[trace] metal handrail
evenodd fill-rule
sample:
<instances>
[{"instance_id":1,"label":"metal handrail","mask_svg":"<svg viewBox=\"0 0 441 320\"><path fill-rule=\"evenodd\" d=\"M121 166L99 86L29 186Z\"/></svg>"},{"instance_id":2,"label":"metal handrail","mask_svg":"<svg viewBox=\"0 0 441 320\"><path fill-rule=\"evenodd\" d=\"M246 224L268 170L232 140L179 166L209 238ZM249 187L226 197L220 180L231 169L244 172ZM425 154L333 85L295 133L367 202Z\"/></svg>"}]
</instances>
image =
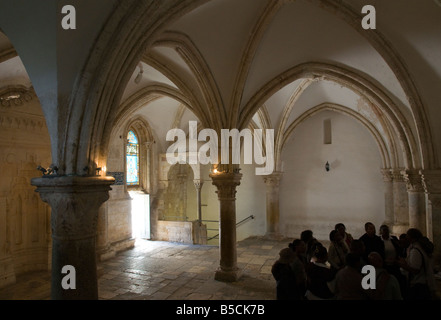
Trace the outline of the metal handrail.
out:
<instances>
[{"instance_id":1,"label":"metal handrail","mask_svg":"<svg viewBox=\"0 0 441 320\"><path fill-rule=\"evenodd\" d=\"M246 218L245 218L242 220L236 223L236 228L241 224L251 219L254 219L255 218L254 215L251 215ZM207 241L217 238L219 235L219 233L214 236L207 239ZM220 221L209 221L211 222L218 222ZM202 220L204 221L208 221L210 220Z\"/></svg>"}]
</instances>

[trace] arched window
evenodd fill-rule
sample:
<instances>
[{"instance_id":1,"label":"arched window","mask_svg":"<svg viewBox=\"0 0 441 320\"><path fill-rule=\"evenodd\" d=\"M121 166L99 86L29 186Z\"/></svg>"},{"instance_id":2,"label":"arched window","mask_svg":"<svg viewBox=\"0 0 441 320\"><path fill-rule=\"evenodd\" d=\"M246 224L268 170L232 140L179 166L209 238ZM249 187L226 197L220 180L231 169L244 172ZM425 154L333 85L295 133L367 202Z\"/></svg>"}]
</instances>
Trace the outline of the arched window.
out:
<instances>
[{"instance_id":1,"label":"arched window","mask_svg":"<svg viewBox=\"0 0 441 320\"><path fill-rule=\"evenodd\" d=\"M127 138L126 158L127 170L126 177L126 181L128 186L139 186L139 143L138 139L136 135L133 131L129 131Z\"/></svg>"}]
</instances>

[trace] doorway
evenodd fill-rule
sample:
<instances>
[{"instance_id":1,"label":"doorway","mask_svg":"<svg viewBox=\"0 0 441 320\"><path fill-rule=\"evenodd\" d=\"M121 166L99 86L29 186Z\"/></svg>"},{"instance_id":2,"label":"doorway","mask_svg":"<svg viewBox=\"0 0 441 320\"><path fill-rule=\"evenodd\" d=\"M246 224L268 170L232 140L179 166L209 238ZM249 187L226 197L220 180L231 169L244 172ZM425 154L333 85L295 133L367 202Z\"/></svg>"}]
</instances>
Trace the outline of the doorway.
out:
<instances>
[{"instance_id":1,"label":"doorway","mask_svg":"<svg viewBox=\"0 0 441 320\"><path fill-rule=\"evenodd\" d=\"M130 196L132 199L131 213L132 231L132 237L136 239L151 239L150 226L150 199L149 194L145 193L141 191L129 191Z\"/></svg>"}]
</instances>

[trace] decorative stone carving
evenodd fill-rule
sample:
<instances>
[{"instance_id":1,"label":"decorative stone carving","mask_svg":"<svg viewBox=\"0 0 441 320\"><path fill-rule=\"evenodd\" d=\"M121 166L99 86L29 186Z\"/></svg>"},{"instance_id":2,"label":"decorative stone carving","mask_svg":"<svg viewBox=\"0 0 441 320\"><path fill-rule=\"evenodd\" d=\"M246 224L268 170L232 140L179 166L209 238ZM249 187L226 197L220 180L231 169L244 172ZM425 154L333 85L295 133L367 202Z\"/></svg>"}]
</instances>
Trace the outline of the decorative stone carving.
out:
<instances>
[{"instance_id":1,"label":"decorative stone carving","mask_svg":"<svg viewBox=\"0 0 441 320\"><path fill-rule=\"evenodd\" d=\"M422 178L422 182L424 187L425 192L429 194L441 194L441 170L421 170L420 173Z\"/></svg>"},{"instance_id":2,"label":"decorative stone carving","mask_svg":"<svg viewBox=\"0 0 441 320\"><path fill-rule=\"evenodd\" d=\"M393 181L393 177L392 172L390 168L384 168L386 169L381 169L381 172L383 177L383 181L386 182L391 182Z\"/></svg>"},{"instance_id":3,"label":"decorative stone carving","mask_svg":"<svg viewBox=\"0 0 441 320\"><path fill-rule=\"evenodd\" d=\"M32 100L35 96L34 90L31 88L27 88L23 86L16 86L12 87L8 86L0 89L0 105L4 107L9 107L20 106Z\"/></svg>"},{"instance_id":4,"label":"decorative stone carving","mask_svg":"<svg viewBox=\"0 0 441 320\"><path fill-rule=\"evenodd\" d=\"M217 190L216 192L220 201L227 200L235 200L236 191L236 187L240 185L240 181L243 174L232 172L226 172L228 173L209 174L212 179L212 184L216 186Z\"/></svg>"},{"instance_id":5,"label":"decorative stone carving","mask_svg":"<svg viewBox=\"0 0 441 320\"><path fill-rule=\"evenodd\" d=\"M424 189L421 176L419 172L419 170L403 170L401 173L403 177L405 182L406 182L407 190L411 192L424 192Z\"/></svg>"},{"instance_id":6,"label":"decorative stone carving","mask_svg":"<svg viewBox=\"0 0 441 320\"><path fill-rule=\"evenodd\" d=\"M279 172L275 172L271 174L263 177L265 184L269 187L278 187L280 183L281 178L283 173Z\"/></svg>"},{"instance_id":7,"label":"decorative stone carving","mask_svg":"<svg viewBox=\"0 0 441 320\"><path fill-rule=\"evenodd\" d=\"M395 168L397 169L391 169L391 176L393 181L396 182L405 182L405 179L402 173L403 171L403 169L399 169Z\"/></svg>"}]
</instances>

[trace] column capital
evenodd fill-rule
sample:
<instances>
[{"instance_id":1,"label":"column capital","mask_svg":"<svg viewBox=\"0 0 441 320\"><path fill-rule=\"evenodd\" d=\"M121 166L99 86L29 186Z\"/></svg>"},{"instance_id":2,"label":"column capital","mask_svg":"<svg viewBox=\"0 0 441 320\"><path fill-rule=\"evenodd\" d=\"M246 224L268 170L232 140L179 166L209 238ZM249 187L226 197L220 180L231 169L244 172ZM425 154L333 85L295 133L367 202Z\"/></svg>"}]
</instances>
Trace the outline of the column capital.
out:
<instances>
[{"instance_id":1,"label":"column capital","mask_svg":"<svg viewBox=\"0 0 441 320\"><path fill-rule=\"evenodd\" d=\"M202 187L204 183L204 180L202 179L195 179L193 180L196 190L201 190Z\"/></svg>"},{"instance_id":2,"label":"column capital","mask_svg":"<svg viewBox=\"0 0 441 320\"><path fill-rule=\"evenodd\" d=\"M392 180L395 182L405 182L405 179L402 173L404 169L402 168L393 168L392 170L391 168L391 172Z\"/></svg>"},{"instance_id":3,"label":"column capital","mask_svg":"<svg viewBox=\"0 0 441 320\"><path fill-rule=\"evenodd\" d=\"M269 175L263 176L264 181L267 186L278 186L283 175L283 172L273 172L273 173Z\"/></svg>"},{"instance_id":4,"label":"column capital","mask_svg":"<svg viewBox=\"0 0 441 320\"><path fill-rule=\"evenodd\" d=\"M425 191L423 185L422 178L420 172L420 170L414 169L408 169L401 171L401 173L406 183L407 189L410 192L419 192L423 193Z\"/></svg>"},{"instance_id":5,"label":"column capital","mask_svg":"<svg viewBox=\"0 0 441 320\"><path fill-rule=\"evenodd\" d=\"M109 198L110 185L116 180L112 177L100 177L60 176L58 177L44 177L31 179L31 184L37 187L35 191L39 193L42 200L50 205L52 211L51 224L54 238L65 239L84 239L96 236L97 215L99 207Z\"/></svg>"},{"instance_id":6,"label":"column capital","mask_svg":"<svg viewBox=\"0 0 441 320\"><path fill-rule=\"evenodd\" d=\"M392 173L391 168L384 168L380 170L382 171L381 172L383 177L384 182L391 182L393 181L393 177Z\"/></svg>"},{"instance_id":7,"label":"column capital","mask_svg":"<svg viewBox=\"0 0 441 320\"><path fill-rule=\"evenodd\" d=\"M240 185L240 181L242 177L242 174L234 172L223 172L219 173L213 173L209 175L212 179L212 184L217 187L217 192L219 200L235 200L236 191L236 187Z\"/></svg>"},{"instance_id":8,"label":"column capital","mask_svg":"<svg viewBox=\"0 0 441 320\"><path fill-rule=\"evenodd\" d=\"M420 170L420 172L425 192L428 194L437 194L441 195L441 170Z\"/></svg>"}]
</instances>

